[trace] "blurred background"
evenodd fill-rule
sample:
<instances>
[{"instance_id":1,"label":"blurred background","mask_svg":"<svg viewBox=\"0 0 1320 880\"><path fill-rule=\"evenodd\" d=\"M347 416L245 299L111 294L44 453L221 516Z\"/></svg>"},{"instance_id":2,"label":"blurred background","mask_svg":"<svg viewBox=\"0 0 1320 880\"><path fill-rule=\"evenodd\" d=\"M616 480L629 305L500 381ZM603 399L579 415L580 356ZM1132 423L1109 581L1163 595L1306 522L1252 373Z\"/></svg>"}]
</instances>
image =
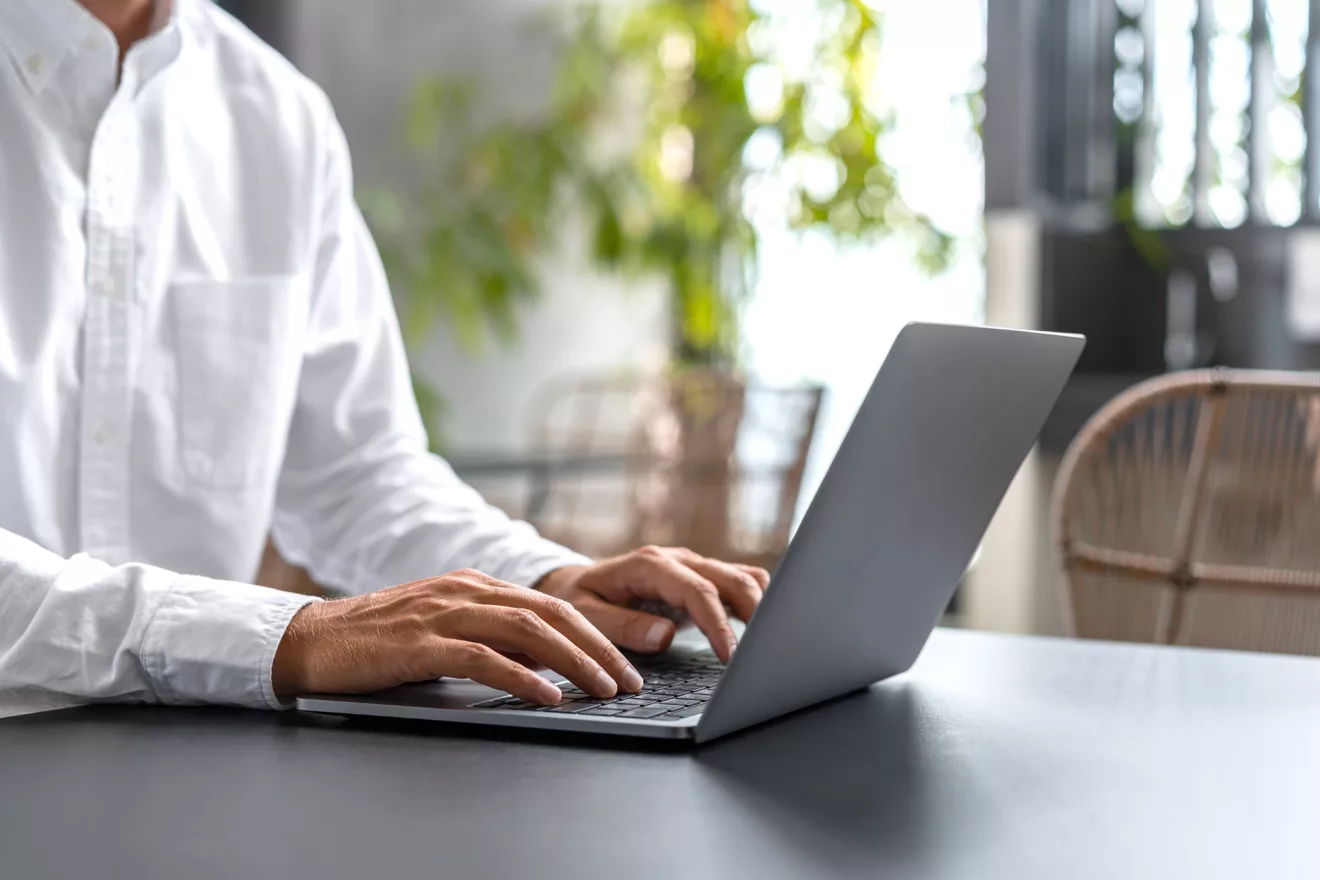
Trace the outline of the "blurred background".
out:
<instances>
[{"instance_id":1,"label":"blurred background","mask_svg":"<svg viewBox=\"0 0 1320 880\"><path fill-rule=\"evenodd\" d=\"M489 498L568 544L602 555L644 542L673 543L773 567L894 337L909 320L972 322L1085 333L1091 341L1078 372L1000 511L948 616L952 624L1017 632L1087 632L1077 616L1099 609L1095 596L1128 596L1092 635L1233 643L1231 636L1196 636L1184 599L1194 587L1234 584L1279 595L1312 583L1316 566L1299 551L1314 535L1314 388L1297 395L1276 383L1243 390L1235 411L1212 402L1227 381L1193 371L1217 367L1282 370L1299 383L1320 364L1320 136L1320 63L1320 4L1312 0L771 0L231 0L223 4L328 91L353 150L359 199L387 262L434 447ZM1074 483L1050 506L1066 449L1115 395L1168 373L1192 378L1148 407L1118 411L1064 473ZM1229 572L1197 568L1211 544L1239 552ZM1282 649L1312 651L1319 624ZM1091 572L1113 563L1099 588L1074 563ZM1218 440L1230 425L1242 425L1238 443Z\"/></svg>"}]
</instances>

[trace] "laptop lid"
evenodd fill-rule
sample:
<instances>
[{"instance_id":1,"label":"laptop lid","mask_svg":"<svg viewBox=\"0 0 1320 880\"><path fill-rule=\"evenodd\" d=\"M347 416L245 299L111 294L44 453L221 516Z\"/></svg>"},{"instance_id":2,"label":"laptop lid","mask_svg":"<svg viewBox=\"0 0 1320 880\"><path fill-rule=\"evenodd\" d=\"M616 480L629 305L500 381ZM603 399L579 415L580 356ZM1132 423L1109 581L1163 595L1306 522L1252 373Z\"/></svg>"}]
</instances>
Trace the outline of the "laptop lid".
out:
<instances>
[{"instance_id":1,"label":"laptop lid","mask_svg":"<svg viewBox=\"0 0 1320 880\"><path fill-rule=\"evenodd\" d=\"M1080 336L969 326L916 323L900 332L825 476L696 732L700 742L869 685L910 668L942 615L992 517L1041 430L1086 342Z\"/></svg>"}]
</instances>

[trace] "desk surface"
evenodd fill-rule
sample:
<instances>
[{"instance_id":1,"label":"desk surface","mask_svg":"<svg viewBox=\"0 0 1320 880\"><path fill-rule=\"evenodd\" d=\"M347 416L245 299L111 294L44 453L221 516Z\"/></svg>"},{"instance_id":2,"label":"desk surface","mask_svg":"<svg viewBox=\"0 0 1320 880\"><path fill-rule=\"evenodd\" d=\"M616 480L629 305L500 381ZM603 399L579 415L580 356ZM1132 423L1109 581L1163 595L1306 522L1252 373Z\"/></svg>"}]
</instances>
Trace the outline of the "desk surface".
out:
<instances>
[{"instance_id":1,"label":"desk surface","mask_svg":"<svg viewBox=\"0 0 1320 880\"><path fill-rule=\"evenodd\" d=\"M401 878L922 877L957 878L1320 877L1320 660L1020 638L939 630L913 673L855 696L689 753L538 737L472 737L470 731L258 713L119 707L77 709L0 721L0 875L17 878Z\"/></svg>"}]
</instances>

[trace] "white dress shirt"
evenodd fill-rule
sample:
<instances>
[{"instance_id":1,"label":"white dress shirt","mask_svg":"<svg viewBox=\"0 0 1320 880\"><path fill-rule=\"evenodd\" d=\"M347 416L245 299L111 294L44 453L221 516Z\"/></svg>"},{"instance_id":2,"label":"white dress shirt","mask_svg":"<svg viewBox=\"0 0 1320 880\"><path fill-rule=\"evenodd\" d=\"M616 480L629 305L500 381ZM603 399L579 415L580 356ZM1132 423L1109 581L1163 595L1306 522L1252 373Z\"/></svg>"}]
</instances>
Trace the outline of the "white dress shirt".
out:
<instances>
[{"instance_id":1,"label":"white dress shirt","mask_svg":"<svg viewBox=\"0 0 1320 880\"><path fill-rule=\"evenodd\" d=\"M557 567L584 561L488 506L427 451L392 303L376 250L355 204L346 142L323 92L208 0L177 0L168 21L120 60L113 35L73 0L0 0L0 690L32 689L90 699L228 703L279 707L270 685L271 660L289 620L309 599L249 585L269 533L283 554L322 583L360 593L468 566L525 586Z\"/></svg>"}]
</instances>

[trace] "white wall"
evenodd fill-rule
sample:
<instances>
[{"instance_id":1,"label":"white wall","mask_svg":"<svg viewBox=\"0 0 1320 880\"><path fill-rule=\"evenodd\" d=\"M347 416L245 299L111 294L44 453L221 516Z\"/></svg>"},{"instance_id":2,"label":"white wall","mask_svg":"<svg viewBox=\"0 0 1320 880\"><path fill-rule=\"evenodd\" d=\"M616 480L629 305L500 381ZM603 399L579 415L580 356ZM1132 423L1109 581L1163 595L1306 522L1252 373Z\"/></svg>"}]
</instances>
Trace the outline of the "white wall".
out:
<instances>
[{"instance_id":1,"label":"white wall","mask_svg":"<svg viewBox=\"0 0 1320 880\"><path fill-rule=\"evenodd\" d=\"M399 182L399 114L417 78L430 72L475 79L493 117L535 114L543 107L557 58L534 13L541 0L391 0L377 4L348 0L292 0L289 23L289 52L296 64L326 89L347 134L360 187ZM543 300L523 311L521 343L509 348L491 346L475 360L443 330L414 360L449 401L448 440L459 453L517 449L526 443L528 404L546 380L562 375L654 368L664 362L670 324L664 287L626 282L592 271L582 249L570 244L545 262Z\"/></svg>"}]
</instances>

